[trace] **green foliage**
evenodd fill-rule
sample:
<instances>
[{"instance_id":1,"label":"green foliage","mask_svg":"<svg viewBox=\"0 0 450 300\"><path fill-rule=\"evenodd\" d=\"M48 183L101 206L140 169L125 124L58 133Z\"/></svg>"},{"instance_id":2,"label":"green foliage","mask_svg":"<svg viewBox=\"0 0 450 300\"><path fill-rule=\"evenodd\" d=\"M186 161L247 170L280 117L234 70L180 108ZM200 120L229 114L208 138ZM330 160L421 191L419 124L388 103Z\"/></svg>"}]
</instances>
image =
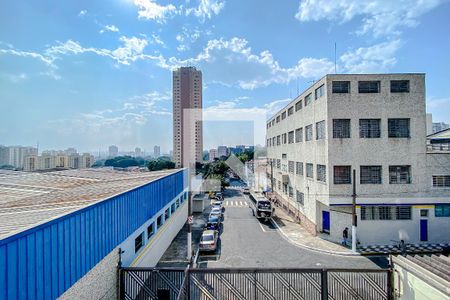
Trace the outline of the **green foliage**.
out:
<instances>
[{"instance_id":1,"label":"green foliage","mask_svg":"<svg viewBox=\"0 0 450 300\"><path fill-rule=\"evenodd\" d=\"M0 169L10 170L14 170L15 168L14 166L10 165L2 165L1 167L0 165Z\"/></svg>"},{"instance_id":2,"label":"green foliage","mask_svg":"<svg viewBox=\"0 0 450 300\"><path fill-rule=\"evenodd\" d=\"M156 171L166 169L171 169L175 168L175 163L169 160L165 159L159 159L155 160L149 161L147 166L150 171Z\"/></svg>"},{"instance_id":3,"label":"green foliage","mask_svg":"<svg viewBox=\"0 0 450 300\"><path fill-rule=\"evenodd\" d=\"M142 158L134 158L130 156L121 156L110 159L107 159L104 164L104 166L109 166L121 168L125 168L135 166L145 166L147 162L147 161Z\"/></svg>"},{"instance_id":4,"label":"green foliage","mask_svg":"<svg viewBox=\"0 0 450 300\"><path fill-rule=\"evenodd\" d=\"M237 158L241 160L241 162L245 163L245 162L253 160L254 156L254 151L250 150L247 150L242 153L238 155L237 154Z\"/></svg>"}]
</instances>

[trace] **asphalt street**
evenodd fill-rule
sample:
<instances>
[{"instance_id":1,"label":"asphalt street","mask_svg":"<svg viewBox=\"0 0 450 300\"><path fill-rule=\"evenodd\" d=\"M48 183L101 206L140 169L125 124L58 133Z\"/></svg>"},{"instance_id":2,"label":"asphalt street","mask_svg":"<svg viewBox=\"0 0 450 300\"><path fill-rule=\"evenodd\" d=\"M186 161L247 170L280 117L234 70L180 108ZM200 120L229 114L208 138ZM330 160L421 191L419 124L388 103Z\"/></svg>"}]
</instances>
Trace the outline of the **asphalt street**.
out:
<instances>
[{"instance_id":1,"label":"asphalt street","mask_svg":"<svg viewBox=\"0 0 450 300\"><path fill-rule=\"evenodd\" d=\"M225 190L225 213L220 238L219 248L216 254L202 254L199 259L199 267L213 268L218 267L270 267L275 268L279 267L300 268L380 268L371 259L364 257L348 257L322 253L298 247L286 240L271 222L265 223L255 218L250 207L251 201L237 189L233 188Z\"/></svg>"}]
</instances>

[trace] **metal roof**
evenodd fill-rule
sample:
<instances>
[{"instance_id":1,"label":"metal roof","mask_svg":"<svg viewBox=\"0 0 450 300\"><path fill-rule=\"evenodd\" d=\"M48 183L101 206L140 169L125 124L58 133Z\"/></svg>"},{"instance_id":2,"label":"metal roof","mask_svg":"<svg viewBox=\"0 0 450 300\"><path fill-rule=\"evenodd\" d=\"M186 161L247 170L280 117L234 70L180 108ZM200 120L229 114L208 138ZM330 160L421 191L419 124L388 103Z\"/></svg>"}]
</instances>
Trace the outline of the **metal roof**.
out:
<instances>
[{"instance_id":1,"label":"metal roof","mask_svg":"<svg viewBox=\"0 0 450 300\"><path fill-rule=\"evenodd\" d=\"M122 193L178 171L180 170L169 170L150 172L124 172L107 169L81 169L42 173L35 173L0 170L0 239L66 214Z\"/></svg>"}]
</instances>

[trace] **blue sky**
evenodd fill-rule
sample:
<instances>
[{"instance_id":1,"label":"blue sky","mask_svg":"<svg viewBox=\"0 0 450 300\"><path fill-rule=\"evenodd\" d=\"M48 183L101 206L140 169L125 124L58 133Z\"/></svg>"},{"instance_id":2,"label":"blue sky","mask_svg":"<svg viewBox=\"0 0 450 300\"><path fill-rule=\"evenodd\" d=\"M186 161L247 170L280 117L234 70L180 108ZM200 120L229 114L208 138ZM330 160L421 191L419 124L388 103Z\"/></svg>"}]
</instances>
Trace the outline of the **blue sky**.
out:
<instances>
[{"instance_id":1,"label":"blue sky","mask_svg":"<svg viewBox=\"0 0 450 300\"><path fill-rule=\"evenodd\" d=\"M202 70L204 83L204 106L208 109L229 108L272 113L296 95L297 87L302 91L314 80L334 71L334 43L337 42L337 69L343 73L393 72L425 72L427 76L427 110L432 113L434 121L450 122L450 42L448 31L450 27L450 2L437 0L407 0L262 1L194 0L183 2L160 0L76 1L5 1L0 3L0 144L34 145L38 140L43 149L59 149L73 146L83 151L105 150L109 144L117 144L120 150L130 150L138 146L150 151L157 143L165 153L172 148L171 70L179 66L193 65ZM220 144L252 143L252 125L244 122L229 123L205 122L205 149Z\"/></svg>"}]
</instances>

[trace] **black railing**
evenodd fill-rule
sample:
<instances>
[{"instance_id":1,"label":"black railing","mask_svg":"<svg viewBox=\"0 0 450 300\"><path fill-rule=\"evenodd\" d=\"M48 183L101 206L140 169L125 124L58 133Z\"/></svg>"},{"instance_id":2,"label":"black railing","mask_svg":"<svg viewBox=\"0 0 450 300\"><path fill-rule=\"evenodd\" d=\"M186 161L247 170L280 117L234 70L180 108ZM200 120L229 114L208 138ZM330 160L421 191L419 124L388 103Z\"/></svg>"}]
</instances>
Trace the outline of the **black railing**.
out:
<instances>
[{"instance_id":1,"label":"black railing","mask_svg":"<svg viewBox=\"0 0 450 300\"><path fill-rule=\"evenodd\" d=\"M378 269L374 270L358 269L279 269L237 268L221 269L217 268L205 269L194 269L122 268L120 272L120 299L155 299L164 300L175 299L179 300L196 299L313 299L322 300L333 299L337 300L358 299L378 300L391 299L391 271Z\"/></svg>"}]
</instances>

